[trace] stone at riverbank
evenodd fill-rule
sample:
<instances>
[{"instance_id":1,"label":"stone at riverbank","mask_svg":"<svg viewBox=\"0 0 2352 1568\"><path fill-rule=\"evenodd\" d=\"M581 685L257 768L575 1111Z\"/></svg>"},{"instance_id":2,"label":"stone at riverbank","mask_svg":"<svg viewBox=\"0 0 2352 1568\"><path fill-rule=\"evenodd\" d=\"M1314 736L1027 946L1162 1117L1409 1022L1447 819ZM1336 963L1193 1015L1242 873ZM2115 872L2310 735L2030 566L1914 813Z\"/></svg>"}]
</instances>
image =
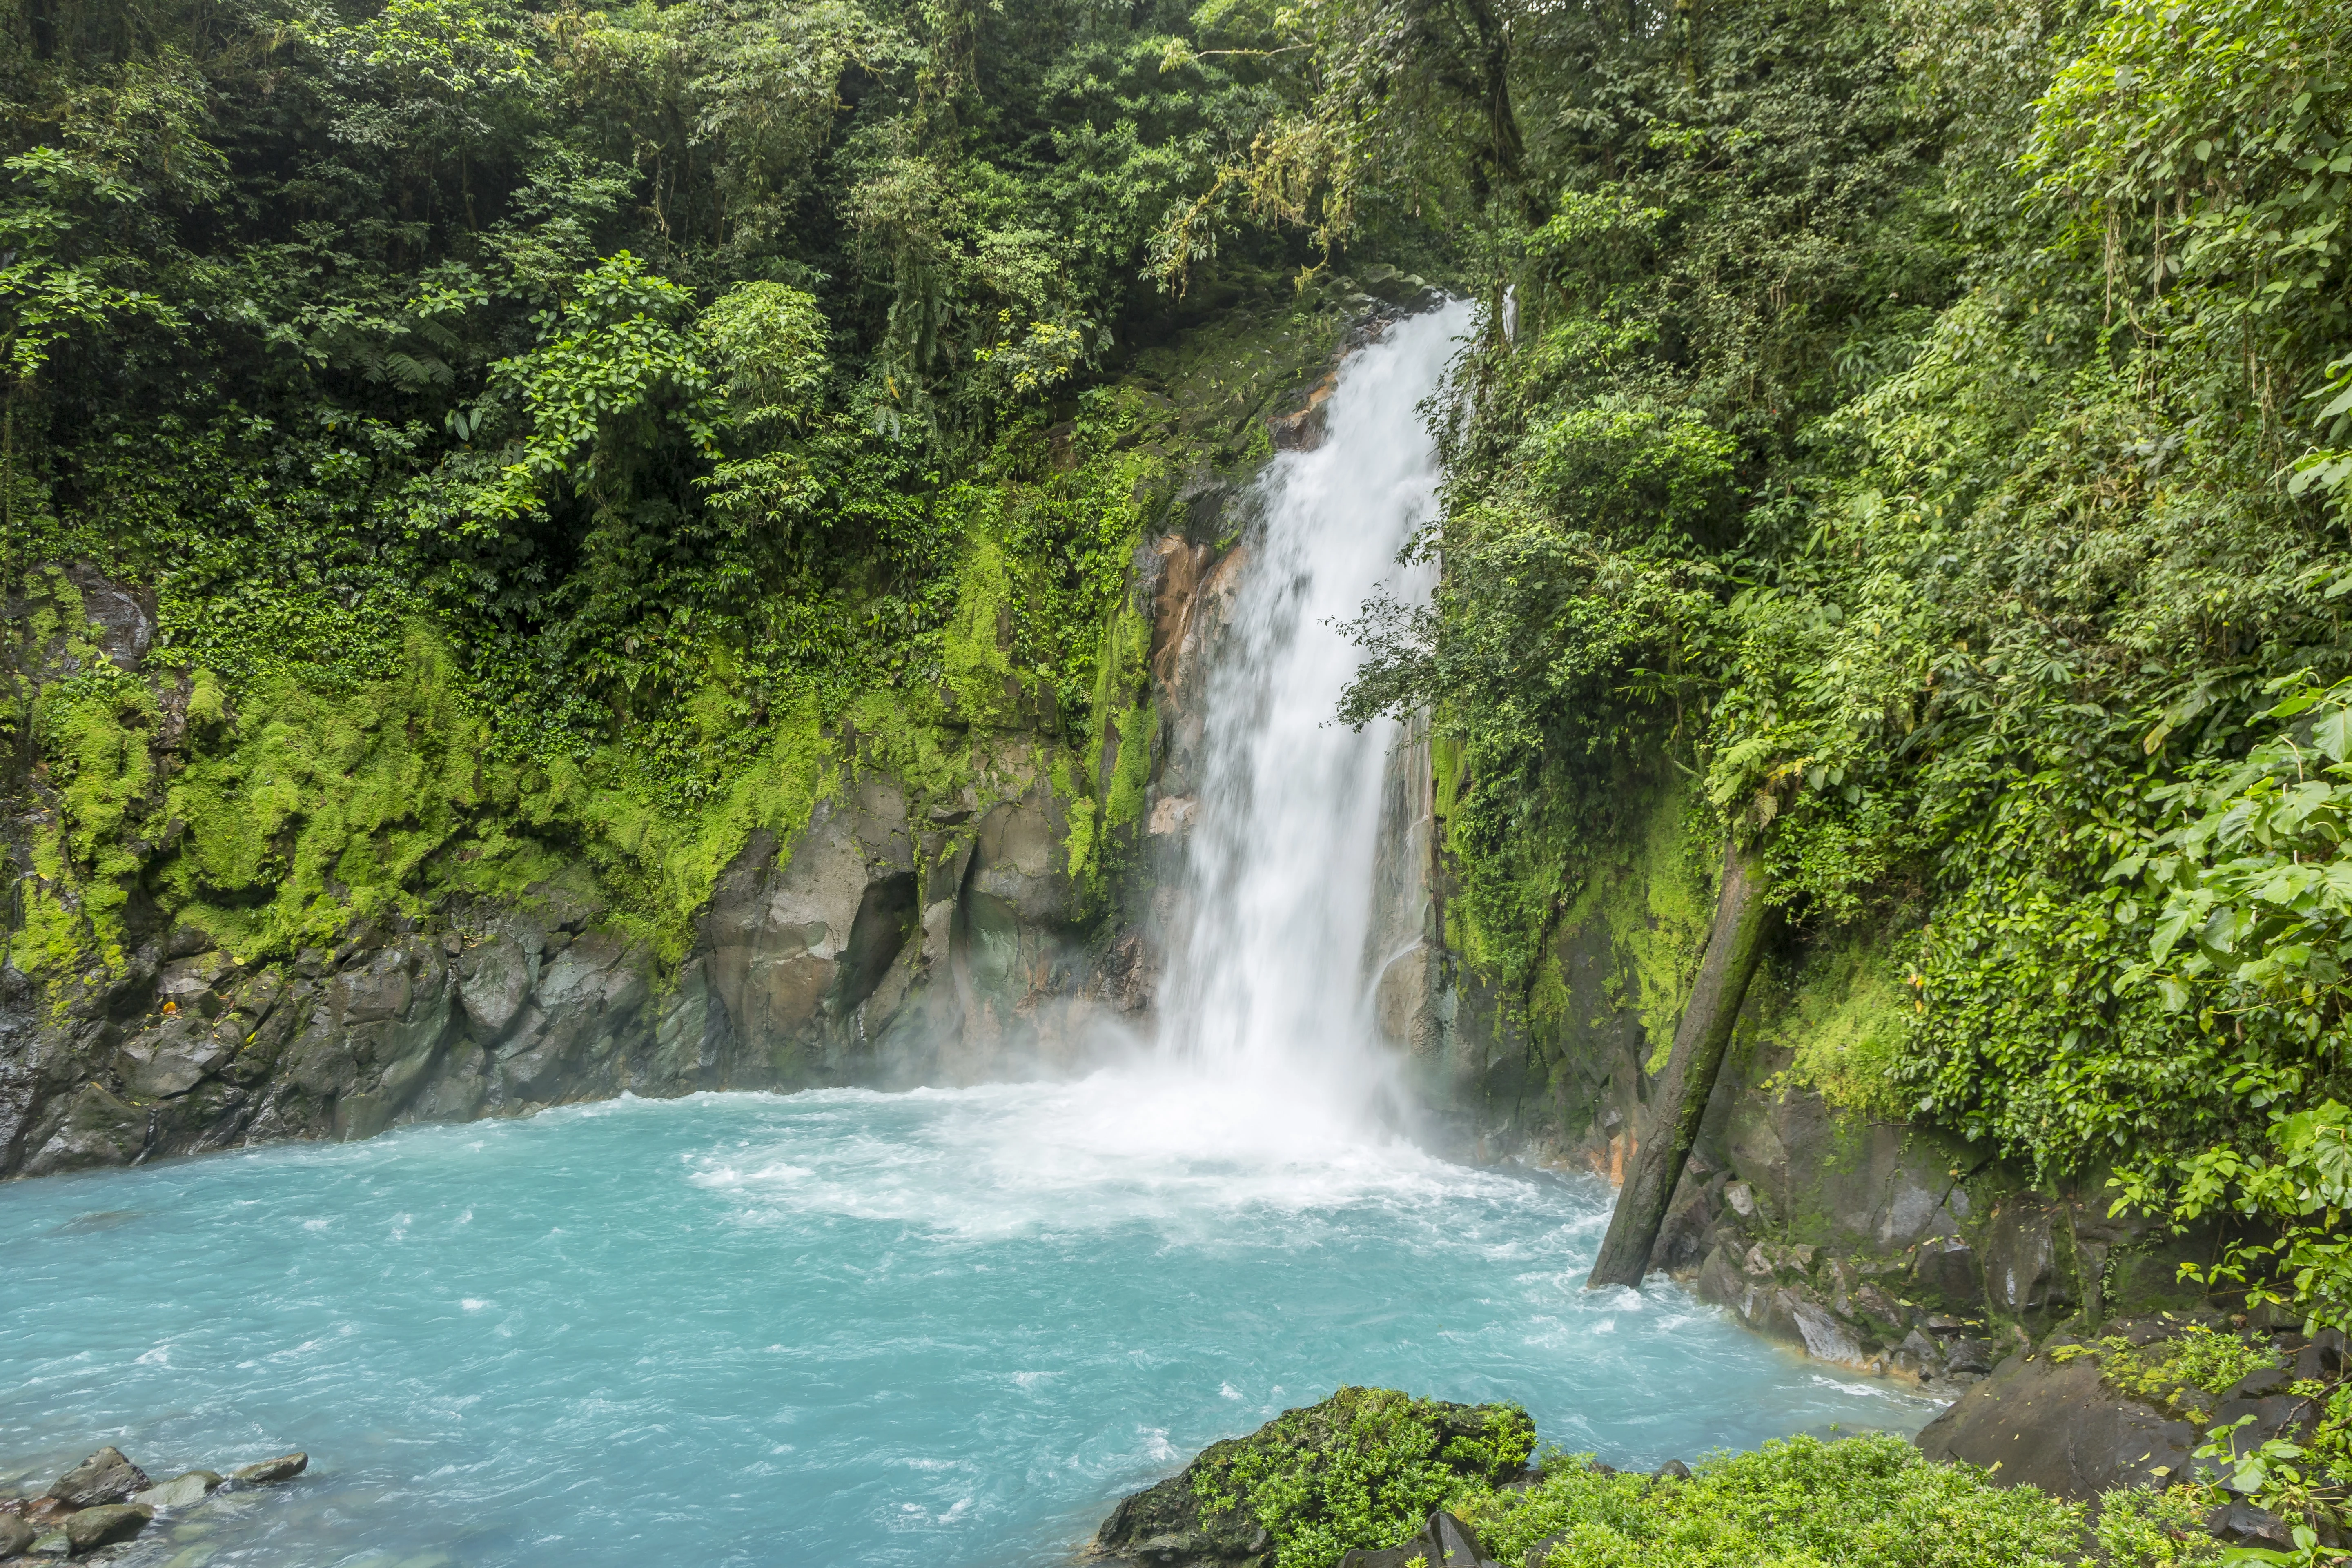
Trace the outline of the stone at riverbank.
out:
<instances>
[{"instance_id":1,"label":"stone at riverbank","mask_svg":"<svg viewBox=\"0 0 2352 1568\"><path fill-rule=\"evenodd\" d=\"M1461 1520L1444 1510L1432 1511L1420 1530L1396 1545L1385 1548L1351 1550L1339 1560L1339 1568L1410 1568L1416 1561L1428 1568L1500 1568L1488 1556L1476 1536Z\"/></svg>"},{"instance_id":2,"label":"stone at riverbank","mask_svg":"<svg viewBox=\"0 0 2352 1568\"><path fill-rule=\"evenodd\" d=\"M2194 1456L2209 1430L2242 1421L2231 1440L2242 1455L2273 1438L2307 1441L2348 1372L2343 1336L2329 1330L2312 1339L2170 1319L2119 1322L2091 1342L2062 1333L2009 1356L1918 1434L1916 1444L1931 1461L1975 1464L2000 1485L2030 1485L2073 1500L2094 1501L2115 1489L2157 1489L2218 1474L2215 1465ZM2265 1545L2273 1518L2240 1501L2217 1510L2206 1527L2227 1541Z\"/></svg>"},{"instance_id":3,"label":"stone at riverbank","mask_svg":"<svg viewBox=\"0 0 2352 1568\"><path fill-rule=\"evenodd\" d=\"M82 1509L121 1503L133 1492L144 1489L152 1484L149 1478L115 1447L110 1446L98 1450L54 1482L46 1495L68 1508Z\"/></svg>"},{"instance_id":4,"label":"stone at riverbank","mask_svg":"<svg viewBox=\"0 0 2352 1568\"><path fill-rule=\"evenodd\" d=\"M26 1557L76 1557L136 1538L159 1513L172 1513L197 1506L226 1484L222 1474L209 1469L190 1469L158 1486L118 1448L107 1446L64 1474L39 1496L0 1498L0 1561ZM243 1487L287 1482L307 1470L308 1455L294 1452L236 1468L228 1478Z\"/></svg>"},{"instance_id":5,"label":"stone at riverbank","mask_svg":"<svg viewBox=\"0 0 2352 1568\"><path fill-rule=\"evenodd\" d=\"M2014 1354L2003 1361L1986 1380L1973 1386L1917 1436L1918 1447L1933 1461L1962 1461L1984 1468L2004 1484L2031 1484L2068 1499L2089 1500L2118 1486L2158 1486L2188 1478L2199 1436L2191 1426L2104 1388L2099 1365L2088 1359L2057 1366L2046 1356Z\"/></svg>"},{"instance_id":6,"label":"stone at riverbank","mask_svg":"<svg viewBox=\"0 0 2352 1568\"><path fill-rule=\"evenodd\" d=\"M135 1504L110 1504L80 1510L66 1519L63 1528L74 1554L80 1555L103 1546L131 1540L143 1531L153 1516L152 1509Z\"/></svg>"}]
</instances>

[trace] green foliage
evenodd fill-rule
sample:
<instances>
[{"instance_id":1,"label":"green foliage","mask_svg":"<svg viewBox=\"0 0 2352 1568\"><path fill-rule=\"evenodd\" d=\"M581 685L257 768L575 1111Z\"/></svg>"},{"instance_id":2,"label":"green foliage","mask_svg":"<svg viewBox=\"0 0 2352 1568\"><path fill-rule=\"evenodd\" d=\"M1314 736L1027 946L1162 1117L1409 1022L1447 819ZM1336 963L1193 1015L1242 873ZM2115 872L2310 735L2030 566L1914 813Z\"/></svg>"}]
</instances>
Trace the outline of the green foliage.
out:
<instances>
[{"instance_id":1,"label":"green foliage","mask_svg":"<svg viewBox=\"0 0 2352 1568\"><path fill-rule=\"evenodd\" d=\"M2074 1562L2085 1510L2028 1488L1999 1488L1968 1467L1930 1465L1903 1438L1879 1434L1834 1441L1801 1436L1703 1461L1687 1481L1599 1474L1576 1458L1555 1458L1534 1486L1523 1490L1465 1489L1452 1503L1502 1563L1517 1563L1539 1541L1551 1541L1545 1561L1583 1568L1746 1568L1759 1564L1812 1568L2033 1568ZM2177 1547L2161 1523L2148 1533L2149 1551L2109 1559L2121 1565L2220 1560L2218 1547L2200 1556L2164 1556ZM2177 1506L2163 1515L2165 1524L2187 1511ZM2138 1544L2118 1532L2120 1545Z\"/></svg>"},{"instance_id":2,"label":"green foliage","mask_svg":"<svg viewBox=\"0 0 2352 1568\"><path fill-rule=\"evenodd\" d=\"M1278 104L1291 79L1253 57L1213 55L1162 71L1170 40L1193 36L1181 9L944 8L880 0L718 0L585 9L489 0L129 9L104 1L35 16L0 43L7 119L0 331L14 367L0 416L0 572L73 560L156 590L158 634L143 679L88 670L78 609L18 648L11 789L40 820L26 947L51 980L118 951L138 899L257 954L322 941L352 921L587 874L616 920L675 952L718 871L757 826L789 835L838 774L843 724L944 789L967 783L1001 727L1035 732L1066 782L1074 835L1104 827L1099 792L1137 815L1140 762L1105 780L1055 748L1148 725L1127 575L1142 528L1191 462L1234 463L1272 389L1328 347L1332 322L1308 301L1265 296L1283 245L1249 239L1203 275L1239 319L1205 352L1159 346L1197 318L1135 286L1150 229L1175 191ZM1253 396L1197 428L1144 386L1209 364Z\"/></svg>"},{"instance_id":3,"label":"green foliage","mask_svg":"<svg viewBox=\"0 0 2352 1568\"><path fill-rule=\"evenodd\" d=\"M2090 1343L2054 1347L2047 1353L2059 1364L2087 1356L2095 1357L2104 1381L2124 1394L2167 1405L2200 1423L2209 1420L2210 1403L2247 1374L2282 1364L2276 1350L2265 1340L2251 1339L2190 1323L2176 1333L2141 1344L2123 1336L2105 1336Z\"/></svg>"},{"instance_id":4,"label":"green foliage","mask_svg":"<svg viewBox=\"0 0 2352 1568\"><path fill-rule=\"evenodd\" d=\"M1428 1511L1459 1490L1466 1479L1488 1488L1517 1476L1534 1448L1534 1424L1516 1406L1480 1406L1476 1429L1459 1431L1447 1408L1391 1390L1346 1387L1320 1405L1286 1413L1251 1438L1215 1446L1202 1455L1192 1485L1208 1515L1245 1509L1272 1534L1280 1568L1328 1564L1348 1549L1391 1545L1417 1529Z\"/></svg>"},{"instance_id":5,"label":"green foliage","mask_svg":"<svg viewBox=\"0 0 2352 1568\"><path fill-rule=\"evenodd\" d=\"M2352 1247L2342 1235L2342 1215L2352 1207L2352 1112L2345 1106L2344 1049L2352 983L2352 863L2345 831L2352 817L2352 686L2299 689L2267 714L2285 725L2232 765L2207 764L2156 793L2166 813L2144 847L2119 860L2108 875L2121 884L2137 883L2150 901L2146 963L2135 973L2195 1036L2241 1105L2267 1115L2266 1135L2189 1147L2172 1163L2151 1163L2122 1173L2125 1203L2157 1208L2168 1193L2172 1215L2186 1221L2224 1206L2263 1223L2264 1236L2237 1245L2218 1276L2276 1300L2271 1277L2289 1282L2287 1296L2315 1319L2352 1322Z\"/></svg>"},{"instance_id":6,"label":"green foliage","mask_svg":"<svg viewBox=\"0 0 2352 1568\"><path fill-rule=\"evenodd\" d=\"M2183 1484L2158 1490L2122 1489L2105 1494L2095 1524L2095 1535L2103 1561L2156 1568L2187 1568L2192 1564L2232 1562L2230 1552L2204 1530L2204 1521L2215 1500L2208 1488Z\"/></svg>"},{"instance_id":7,"label":"green foliage","mask_svg":"<svg viewBox=\"0 0 2352 1568\"><path fill-rule=\"evenodd\" d=\"M1780 1080L1813 1090L1837 1109L1890 1121L1900 1120L1907 1108L1893 1079L1906 1043L1915 1001L1886 957L1859 932L1839 938L1811 957L1781 1006L1765 1008L1759 1020L1774 1040L1789 1047L1791 1060Z\"/></svg>"},{"instance_id":8,"label":"green foliage","mask_svg":"<svg viewBox=\"0 0 2352 1568\"><path fill-rule=\"evenodd\" d=\"M678 807L717 801L761 758L782 716L812 706L823 726L877 689L923 710L944 683L948 624L996 552L1006 579L1024 721L1086 729L1102 626L1164 463L1189 445L1096 380L1107 355L1144 353L1186 320L1135 283L1150 232L1176 190L1276 106L1292 79L1254 56L1213 54L1162 70L1170 44L1194 33L1181 8L944 7L877 0L720 0L584 9L499 0L366 0L321 7L99 4L31 15L0 44L7 117L0 339L13 366L0 421L0 573L75 558L160 589L162 658L209 668L229 708L279 702L289 677L332 701L402 674L413 624L431 623L456 659L452 689L484 754L529 773L610 756L612 776ZM1226 304L1271 281L1283 247L1251 240L1209 273ZM1046 429L1076 424L1076 465L1046 457Z\"/></svg>"},{"instance_id":9,"label":"green foliage","mask_svg":"<svg viewBox=\"0 0 2352 1568\"><path fill-rule=\"evenodd\" d=\"M2119 1168L2126 1204L2179 1221L2229 1208L2257 1232L2215 1278L2347 1321L2352 1254L2336 1235L2346 1203L2341 820L2327 690L2352 665L2342 614L2352 375L2352 156L2344 142L2352 26L2341 10L2250 0L2189 12L2144 0L2021 11L1922 0L1893 5L1504 12L1508 96L1548 108L1503 158L1495 117L1469 128L1404 92L1360 146L1416 128L1453 138L1447 156L1514 173L1481 202L1471 246L1496 280L1495 312L1441 414L1447 515L1421 548L1444 570L1432 607L1374 601L1353 628L1370 654L1344 716L1433 709L1448 762L1448 836L1475 924L1513 933L1470 954L1520 1007L1551 994L1550 934L1579 910L1629 783L1675 772L1703 780L1709 842L1744 839L1777 902L1811 934L1906 929L1903 990L1871 1000L1868 1051L1815 1050L1797 1077L1852 1105L1926 1117L2050 1176ZM1353 36L1401 80L1460 64L1453 44L1407 32L1375 43L1367 11Z\"/></svg>"}]
</instances>

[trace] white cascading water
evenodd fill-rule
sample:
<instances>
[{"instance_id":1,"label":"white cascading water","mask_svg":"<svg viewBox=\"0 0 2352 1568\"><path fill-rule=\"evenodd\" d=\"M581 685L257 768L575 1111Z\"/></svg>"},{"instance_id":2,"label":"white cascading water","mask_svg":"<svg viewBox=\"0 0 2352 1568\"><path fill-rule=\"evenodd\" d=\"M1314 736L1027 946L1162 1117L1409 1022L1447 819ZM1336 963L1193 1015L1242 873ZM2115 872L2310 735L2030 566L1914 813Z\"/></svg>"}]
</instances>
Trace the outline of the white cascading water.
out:
<instances>
[{"instance_id":1,"label":"white cascading water","mask_svg":"<svg viewBox=\"0 0 2352 1568\"><path fill-rule=\"evenodd\" d=\"M1438 463L1420 405L1438 386L1471 319L1472 306L1460 301L1402 321L1345 363L1326 411L1326 438L1315 450L1280 455L1263 477L1264 517L1209 684L1199 812L1190 847L1187 912L1175 939L1161 1003L1163 1054L1218 1081L1234 1110L1360 1129L1386 1086L1386 1058L1373 1039L1366 958L1384 756L1396 736L1386 720L1354 732L1335 721L1339 701L1363 655L1339 629L1383 583L1407 600L1427 592L1425 581L1405 581L1395 556L1434 509Z\"/></svg>"}]
</instances>

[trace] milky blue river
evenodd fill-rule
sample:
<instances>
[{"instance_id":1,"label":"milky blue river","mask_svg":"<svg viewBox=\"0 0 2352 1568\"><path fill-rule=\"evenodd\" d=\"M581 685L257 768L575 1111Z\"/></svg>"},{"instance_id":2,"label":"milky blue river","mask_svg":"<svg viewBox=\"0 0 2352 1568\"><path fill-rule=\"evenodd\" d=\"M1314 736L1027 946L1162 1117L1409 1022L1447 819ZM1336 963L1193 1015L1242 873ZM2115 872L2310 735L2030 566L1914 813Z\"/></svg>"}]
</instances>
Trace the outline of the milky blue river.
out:
<instances>
[{"instance_id":1,"label":"milky blue river","mask_svg":"<svg viewBox=\"0 0 2352 1568\"><path fill-rule=\"evenodd\" d=\"M1352 1381L1464 1400L1520 1399L1550 1441L1639 1467L1832 1423L1914 1430L1932 1407L1773 1349L1667 1285L1588 1296L1580 1281L1607 1215L1597 1182L1449 1166L1403 1146L1287 1136L1280 1121L1221 1121L1213 1089L1108 1073L1083 1083L884 1094L721 1095L563 1109L524 1121L409 1130L355 1145L285 1146L0 1188L0 1478L41 1483L99 1442L117 1443L155 1477L304 1448L312 1472L286 1489L225 1497L160 1524L131 1561L178 1567L764 1564L792 1560L949 1567L1063 1562L1120 1494L1170 1473L1196 1448Z\"/></svg>"}]
</instances>

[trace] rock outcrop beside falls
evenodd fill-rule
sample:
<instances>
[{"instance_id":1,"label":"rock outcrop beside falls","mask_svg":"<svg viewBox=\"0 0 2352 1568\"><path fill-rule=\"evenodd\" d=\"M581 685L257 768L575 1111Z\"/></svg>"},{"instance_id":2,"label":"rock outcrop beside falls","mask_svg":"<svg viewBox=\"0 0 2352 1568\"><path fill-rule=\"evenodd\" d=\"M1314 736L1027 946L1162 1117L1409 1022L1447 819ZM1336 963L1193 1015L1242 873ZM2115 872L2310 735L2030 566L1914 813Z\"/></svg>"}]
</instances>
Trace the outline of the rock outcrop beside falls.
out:
<instances>
[{"instance_id":1,"label":"rock outcrop beside falls","mask_svg":"<svg viewBox=\"0 0 2352 1568\"><path fill-rule=\"evenodd\" d=\"M965 798L922 806L887 773L858 769L788 846L758 831L720 878L684 962L668 967L596 902L559 884L509 907L452 910L446 921L354 930L335 948L305 950L290 961L241 963L192 929L176 929L131 954L122 973L47 1018L23 986L8 1000L16 1046L0 1062L0 1172L36 1175L274 1138L362 1138L401 1122L460 1121L626 1092L662 1097L704 1089L966 1081L1078 1059L1091 1021L1139 1006L1119 951L1089 947L1076 928L1081 893L1068 874L1066 812L1047 776L1055 756L1036 739L1008 736Z\"/></svg>"}]
</instances>

